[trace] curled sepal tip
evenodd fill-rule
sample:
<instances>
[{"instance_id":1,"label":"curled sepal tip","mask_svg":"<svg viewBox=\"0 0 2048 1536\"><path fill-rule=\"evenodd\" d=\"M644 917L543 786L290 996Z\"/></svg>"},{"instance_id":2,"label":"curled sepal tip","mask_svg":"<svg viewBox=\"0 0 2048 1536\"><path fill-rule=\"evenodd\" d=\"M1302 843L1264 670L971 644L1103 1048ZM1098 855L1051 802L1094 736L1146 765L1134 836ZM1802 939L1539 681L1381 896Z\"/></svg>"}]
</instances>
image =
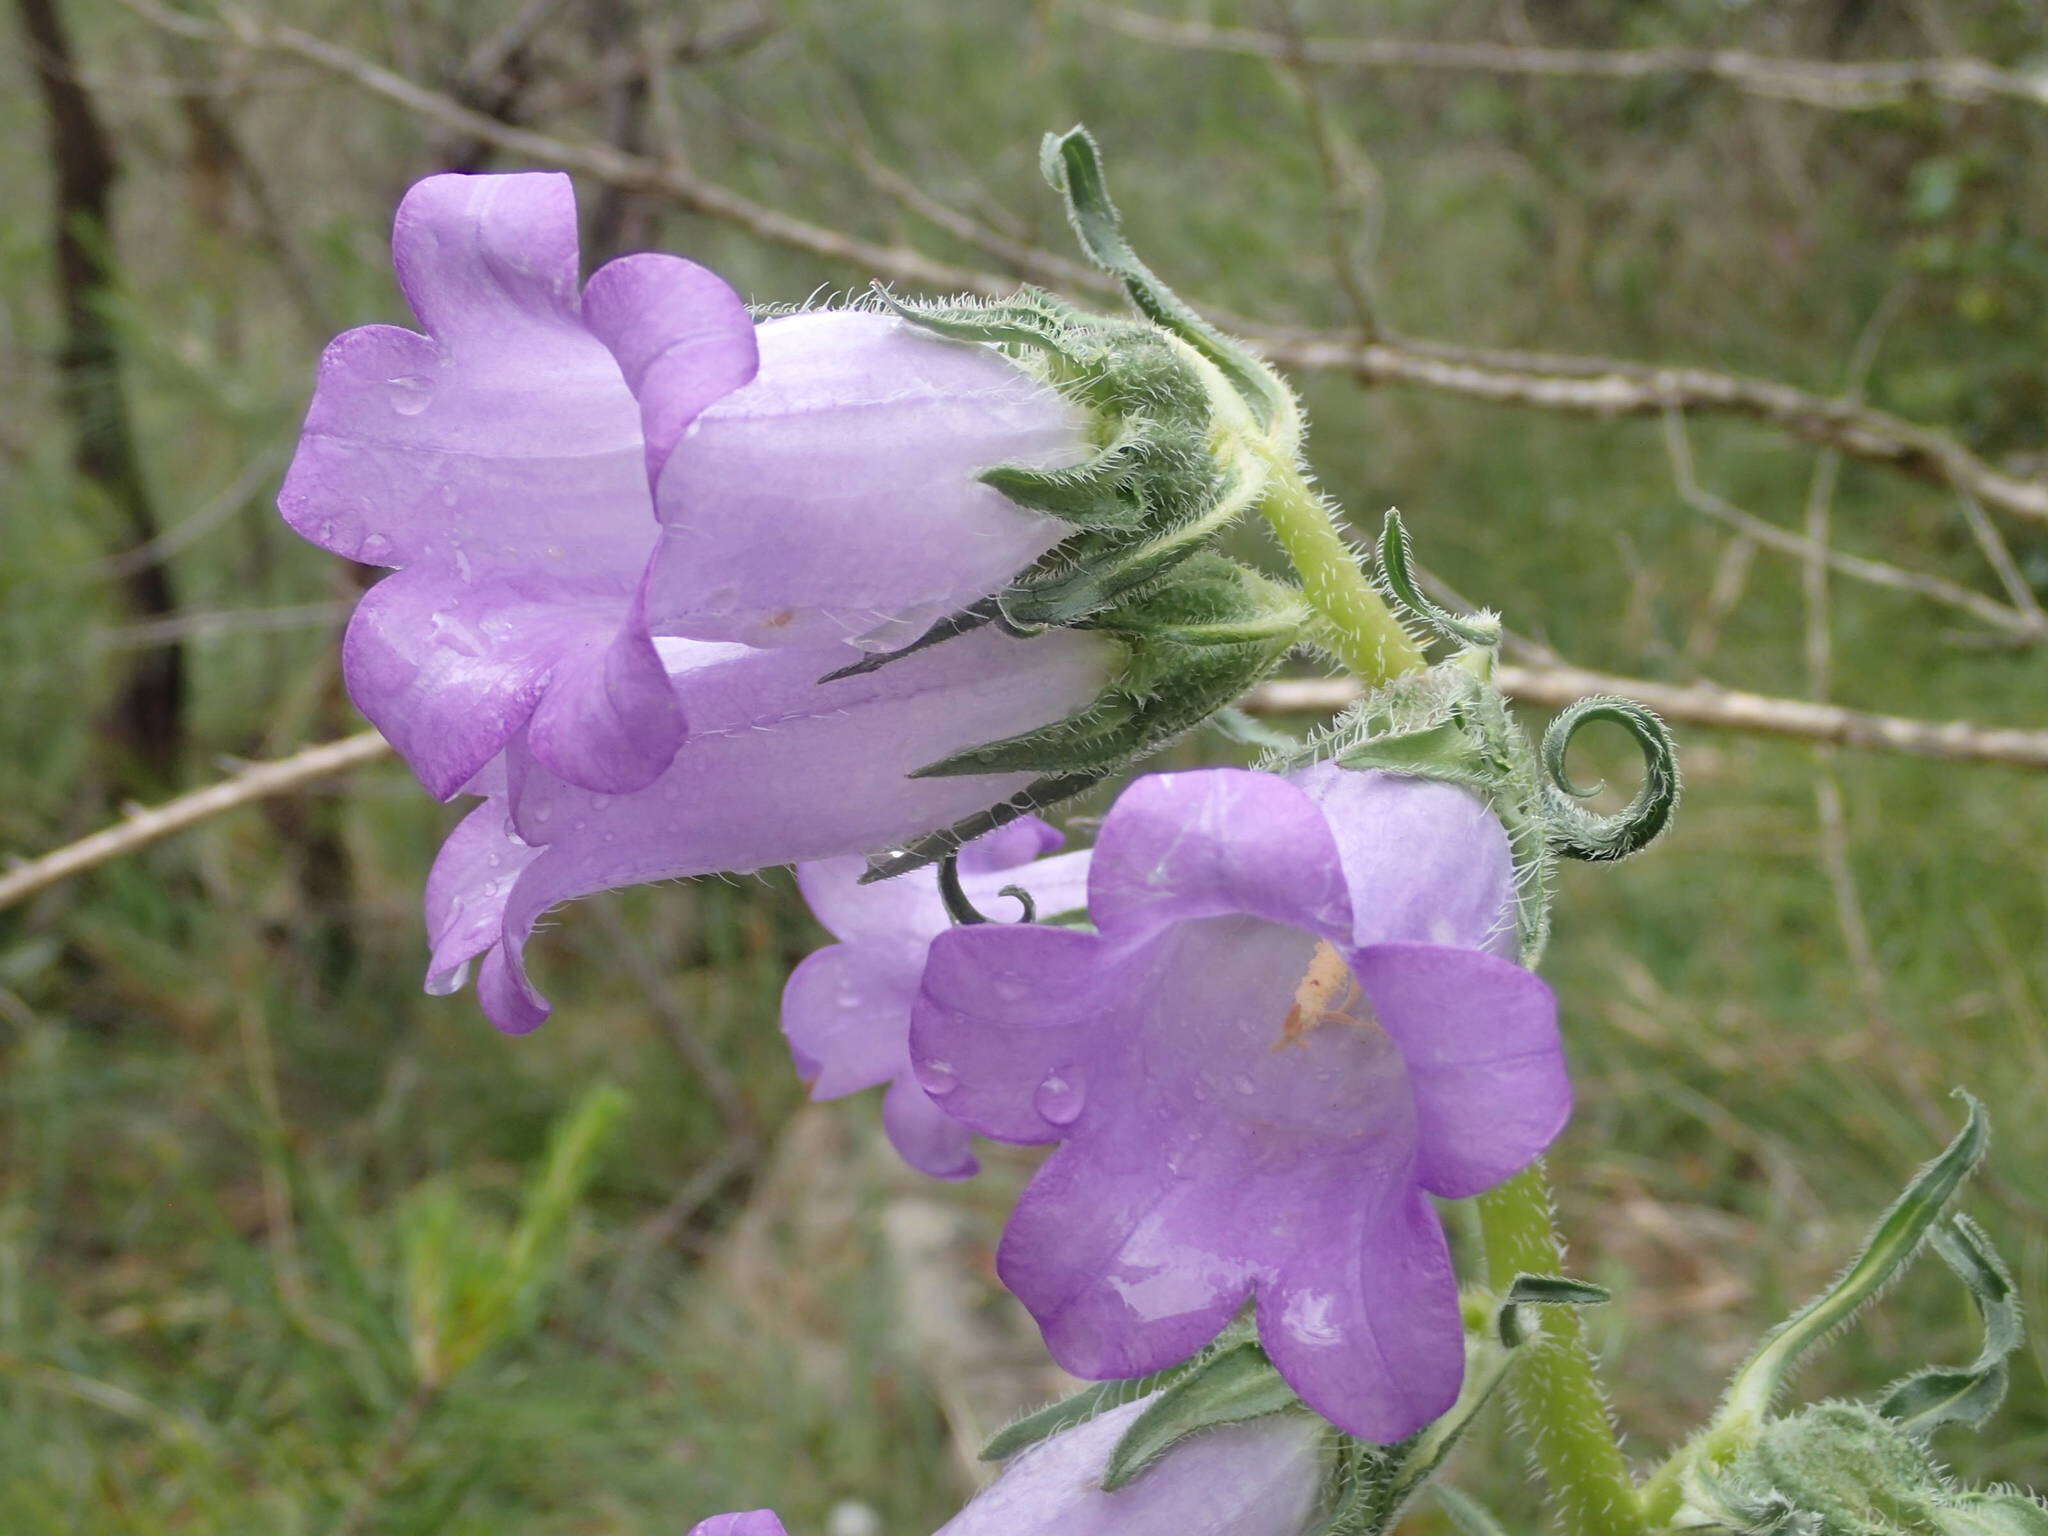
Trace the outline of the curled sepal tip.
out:
<instances>
[{"instance_id":1,"label":"curled sepal tip","mask_svg":"<svg viewBox=\"0 0 2048 1536\"><path fill-rule=\"evenodd\" d=\"M1388 509L1377 545L1377 562L1382 584L1398 605L1440 637L1476 647L1491 649L1500 645L1501 625L1497 615L1483 613L1461 618L1438 605L1423 592L1414 575L1411 562L1412 543L1397 509Z\"/></svg>"},{"instance_id":2,"label":"curled sepal tip","mask_svg":"<svg viewBox=\"0 0 2048 1536\"><path fill-rule=\"evenodd\" d=\"M958 862L958 851L947 852L939 861L938 883L942 902L949 917L955 925L964 926L987 924L994 921L977 909L961 883ZM1019 884L1002 887L998 894L1016 899L1023 909L1019 922L1029 923L1036 921L1037 909L1035 899Z\"/></svg>"},{"instance_id":3,"label":"curled sepal tip","mask_svg":"<svg viewBox=\"0 0 2048 1536\"><path fill-rule=\"evenodd\" d=\"M1930 1244L1966 1287L1983 1323L1983 1343L1976 1361L1968 1367L1929 1367L1895 1383L1876 1410L1909 1434L1923 1436L1948 1423L1979 1429L2004 1400L2009 1383L2008 1359L2024 1344L2024 1327L2012 1278L1983 1229L1967 1217L1956 1213L1931 1236Z\"/></svg>"},{"instance_id":4,"label":"curled sepal tip","mask_svg":"<svg viewBox=\"0 0 2048 1536\"><path fill-rule=\"evenodd\" d=\"M1264 427L1285 413L1286 400L1280 383L1247 349L1211 325L1184 302L1140 259L1123 234L1120 216L1109 194L1100 149L1089 130L1078 125L1063 134L1047 134L1042 142L1041 167L1047 181L1063 197L1076 236L1089 258L1120 282L1135 305L1147 318L1195 348L1224 374Z\"/></svg>"},{"instance_id":5,"label":"curled sepal tip","mask_svg":"<svg viewBox=\"0 0 2048 1536\"><path fill-rule=\"evenodd\" d=\"M1631 700L1608 696L1594 696L1579 700L1560 713L1545 732L1539 749L1544 773L1543 812L1550 847L1561 856L1604 863L1625 858L1647 847L1668 827L1682 794L1675 744L1667 727L1655 713ZM1635 740L1643 753L1644 779L1631 803L1615 816L1596 816L1574 802L1595 795L1602 786L1580 787L1570 777L1566 766L1570 746L1579 729L1593 720L1621 725Z\"/></svg>"}]
</instances>

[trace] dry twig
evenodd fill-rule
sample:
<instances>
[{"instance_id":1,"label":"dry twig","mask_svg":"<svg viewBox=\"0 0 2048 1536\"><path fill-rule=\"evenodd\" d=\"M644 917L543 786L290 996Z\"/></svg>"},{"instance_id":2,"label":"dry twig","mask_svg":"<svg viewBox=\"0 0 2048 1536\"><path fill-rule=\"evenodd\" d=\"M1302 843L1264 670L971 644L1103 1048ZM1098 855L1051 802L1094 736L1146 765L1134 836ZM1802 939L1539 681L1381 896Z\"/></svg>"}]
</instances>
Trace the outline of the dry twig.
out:
<instances>
[{"instance_id":1,"label":"dry twig","mask_svg":"<svg viewBox=\"0 0 2048 1536\"><path fill-rule=\"evenodd\" d=\"M1633 81L1666 76L1712 80L1745 92L1832 110L1868 110L1923 97L1973 104L2003 99L2048 108L2048 77L1998 67L1969 57L1861 62L1774 57L1744 50L1695 48L1587 49L1413 39L1295 39L1280 33L1177 21L1127 9L1091 8L1089 13L1129 37L1176 48L1300 61L1315 68L1355 72L1393 70L1477 73L1526 77Z\"/></svg>"}]
</instances>

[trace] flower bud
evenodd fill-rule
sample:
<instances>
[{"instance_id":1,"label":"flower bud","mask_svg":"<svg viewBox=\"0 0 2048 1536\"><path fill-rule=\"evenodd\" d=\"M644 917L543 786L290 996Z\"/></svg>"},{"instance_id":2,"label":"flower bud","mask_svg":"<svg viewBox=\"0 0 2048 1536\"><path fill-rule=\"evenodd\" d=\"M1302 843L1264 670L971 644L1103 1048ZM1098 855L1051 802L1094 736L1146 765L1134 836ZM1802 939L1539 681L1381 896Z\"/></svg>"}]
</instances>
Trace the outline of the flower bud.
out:
<instances>
[{"instance_id":1,"label":"flower bud","mask_svg":"<svg viewBox=\"0 0 2048 1536\"><path fill-rule=\"evenodd\" d=\"M1109 1458L1123 1434L1153 1400L1147 1397L1103 1413L1026 1450L934 1536L1303 1536L1322 1504L1331 1461L1329 1429L1307 1413L1282 1411L1184 1439L1143 1474L1112 1493L1101 1486ZM696 1526L689 1536L786 1536L779 1520L767 1511L716 1517Z\"/></svg>"}]
</instances>

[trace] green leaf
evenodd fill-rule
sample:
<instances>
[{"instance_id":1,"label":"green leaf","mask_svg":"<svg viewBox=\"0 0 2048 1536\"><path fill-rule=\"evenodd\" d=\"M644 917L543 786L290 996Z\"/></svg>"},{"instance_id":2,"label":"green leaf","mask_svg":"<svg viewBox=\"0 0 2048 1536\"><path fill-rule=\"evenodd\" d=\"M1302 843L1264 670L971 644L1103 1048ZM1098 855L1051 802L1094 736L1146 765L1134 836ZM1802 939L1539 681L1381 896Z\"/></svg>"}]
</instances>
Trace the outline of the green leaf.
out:
<instances>
[{"instance_id":1,"label":"green leaf","mask_svg":"<svg viewBox=\"0 0 2048 1536\"><path fill-rule=\"evenodd\" d=\"M1979 1428L2002 1403L2009 1385L2008 1359L2024 1341L2024 1326L2011 1278L1982 1229L1960 1213L1932 1235L1931 1244L1967 1288L1983 1322L1984 1341L1976 1362L1967 1368L1932 1367L1909 1376L1891 1388L1877 1410L1912 1434L1928 1434L1941 1425L1959 1423Z\"/></svg>"},{"instance_id":2,"label":"green leaf","mask_svg":"<svg viewBox=\"0 0 2048 1536\"><path fill-rule=\"evenodd\" d=\"M1507 1304L1565 1305L1582 1306L1605 1304L1613 1299L1611 1291L1594 1283L1562 1276L1543 1276L1520 1273L1513 1281L1505 1299Z\"/></svg>"},{"instance_id":3,"label":"green leaf","mask_svg":"<svg viewBox=\"0 0 2048 1536\"><path fill-rule=\"evenodd\" d=\"M1508 1536L1506 1529L1492 1513L1467 1495L1447 1484L1437 1484L1434 1489L1435 1496L1452 1525L1464 1536Z\"/></svg>"},{"instance_id":4,"label":"green leaf","mask_svg":"<svg viewBox=\"0 0 2048 1536\"><path fill-rule=\"evenodd\" d=\"M1216 1426L1250 1420L1299 1406L1299 1399L1256 1344L1244 1343L1207 1356L1168 1387L1132 1423L1110 1455L1101 1481L1104 1489L1111 1492L1126 1486L1186 1437Z\"/></svg>"},{"instance_id":5,"label":"green leaf","mask_svg":"<svg viewBox=\"0 0 2048 1536\"><path fill-rule=\"evenodd\" d=\"M1002 1461L1113 1408L1138 1400L1183 1374L1190 1366L1184 1363L1147 1376L1099 1383L1018 1419L991 1438L979 1453L982 1461Z\"/></svg>"},{"instance_id":6,"label":"green leaf","mask_svg":"<svg viewBox=\"0 0 2048 1536\"><path fill-rule=\"evenodd\" d=\"M1123 234L1120 217L1108 191L1099 148L1088 130L1078 125L1063 135L1046 134L1041 151L1041 166L1048 183L1062 195L1079 242L1089 258L1120 281L1134 304L1151 320L1195 348L1223 373L1264 427L1282 413L1283 399L1278 382L1246 349L1208 323L1166 286L1138 257Z\"/></svg>"},{"instance_id":7,"label":"green leaf","mask_svg":"<svg viewBox=\"0 0 2048 1536\"><path fill-rule=\"evenodd\" d=\"M1853 1260L1832 1285L1773 1331L1734 1378L1715 1422L1717 1427L1743 1423L1761 1425L1795 1363L1807 1350L1847 1323L1903 1271L1938 1225L1961 1186L1982 1160L1989 1137L1988 1118L1977 1100L1958 1089L1967 1109L1966 1124L1945 1150L1921 1170L1876 1225Z\"/></svg>"}]
</instances>

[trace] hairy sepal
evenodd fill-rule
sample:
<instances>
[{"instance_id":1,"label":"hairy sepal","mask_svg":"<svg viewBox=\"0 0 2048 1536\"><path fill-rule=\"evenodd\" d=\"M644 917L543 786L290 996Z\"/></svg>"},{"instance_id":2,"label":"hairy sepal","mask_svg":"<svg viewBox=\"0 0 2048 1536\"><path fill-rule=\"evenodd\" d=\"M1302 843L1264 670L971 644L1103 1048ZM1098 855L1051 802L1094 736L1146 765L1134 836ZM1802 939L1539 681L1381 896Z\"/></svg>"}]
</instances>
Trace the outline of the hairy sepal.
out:
<instances>
[{"instance_id":1,"label":"hairy sepal","mask_svg":"<svg viewBox=\"0 0 2048 1536\"><path fill-rule=\"evenodd\" d=\"M1172 581L1092 617L1080 625L1117 639L1125 655L1117 676L1087 708L1046 726L961 751L917 771L927 777L1029 772L1039 777L1011 799L872 862L868 879L889 878L941 858L977 835L1089 788L1209 718L1269 673L1300 639L1307 613L1295 592L1219 555L1205 552L1189 558Z\"/></svg>"}]
</instances>

